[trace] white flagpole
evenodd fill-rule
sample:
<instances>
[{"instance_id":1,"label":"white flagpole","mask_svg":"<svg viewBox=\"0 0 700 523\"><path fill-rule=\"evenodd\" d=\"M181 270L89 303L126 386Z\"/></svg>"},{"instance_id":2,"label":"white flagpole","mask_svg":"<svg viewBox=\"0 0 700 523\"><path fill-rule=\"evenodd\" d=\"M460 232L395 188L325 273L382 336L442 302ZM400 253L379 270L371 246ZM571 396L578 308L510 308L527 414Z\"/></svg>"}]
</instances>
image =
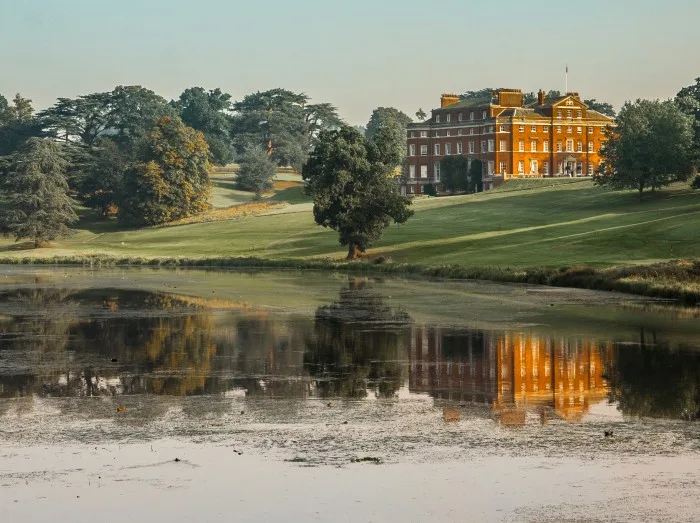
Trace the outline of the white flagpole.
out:
<instances>
[{"instance_id":1,"label":"white flagpole","mask_svg":"<svg viewBox=\"0 0 700 523\"><path fill-rule=\"evenodd\" d=\"M568 63L566 63L565 88L565 96L568 92Z\"/></svg>"}]
</instances>

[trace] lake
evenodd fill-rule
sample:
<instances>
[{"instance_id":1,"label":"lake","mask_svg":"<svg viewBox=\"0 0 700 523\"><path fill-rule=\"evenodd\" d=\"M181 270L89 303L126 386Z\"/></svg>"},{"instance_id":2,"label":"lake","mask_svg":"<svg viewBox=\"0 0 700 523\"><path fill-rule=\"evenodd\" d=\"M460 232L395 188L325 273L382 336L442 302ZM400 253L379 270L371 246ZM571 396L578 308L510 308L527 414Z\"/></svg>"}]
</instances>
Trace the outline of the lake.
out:
<instances>
[{"instance_id":1,"label":"lake","mask_svg":"<svg viewBox=\"0 0 700 523\"><path fill-rule=\"evenodd\" d=\"M0 515L1 521L90 521L118 513L131 520L262 521L397 521L695 521L698 517L700 443L700 311L618 294L471 282L430 282L317 273L143 269L86 269L3 266L0 270Z\"/></svg>"}]
</instances>

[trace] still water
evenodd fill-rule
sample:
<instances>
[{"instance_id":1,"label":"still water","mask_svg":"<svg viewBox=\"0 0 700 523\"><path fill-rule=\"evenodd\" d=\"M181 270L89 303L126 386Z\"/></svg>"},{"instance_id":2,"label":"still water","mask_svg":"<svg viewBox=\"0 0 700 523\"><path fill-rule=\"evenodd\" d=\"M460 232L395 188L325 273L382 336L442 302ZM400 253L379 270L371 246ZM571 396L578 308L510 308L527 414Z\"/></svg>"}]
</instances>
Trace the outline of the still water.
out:
<instances>
[{"instance_id":1,"label":"still water","mask_svg":"<svg viewBox=\"0 0 700 523\"><path fill-rule=\"evenodd\" d=\"M287 463L297 467L349 466L356 462L385 465L446 464L487 459L600 460L606 465L624 460L679 459L700 456L700 319L700 312L616 295L463 283L424 283L309 274L136 271L21 270L9 268L0 282L0 444L9 449L72 445L157 445L165 440L223 448L237 456L260 455L270 463Z\"/></svg>"}]
</instances>

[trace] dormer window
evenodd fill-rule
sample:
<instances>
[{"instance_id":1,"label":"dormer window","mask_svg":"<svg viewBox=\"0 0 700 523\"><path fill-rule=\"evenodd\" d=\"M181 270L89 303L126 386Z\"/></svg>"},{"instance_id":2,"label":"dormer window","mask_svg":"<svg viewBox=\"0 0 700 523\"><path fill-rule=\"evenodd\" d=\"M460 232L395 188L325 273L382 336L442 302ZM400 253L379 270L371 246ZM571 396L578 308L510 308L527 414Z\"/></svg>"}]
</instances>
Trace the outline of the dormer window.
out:
<instances>
[{"instance_id":1,"label":"dormer window","mask_svg":"<svg viewBox=\"0 0 700 523\"><path fill-rule=\"evenodd\" d=\"M448 113L446 116L446 122L450 122L451 120L451 114Z\"/></svg>"},{"instance_id":2,"label":"dormer window","mask_svg":"<svg viewBox=\"0 0 700 523\"><path fill-rule=\"evenodd\" d=\"M474 113L472 110L470 113L470 120L474 120Z\"/></svg>"},{"instance_id":3,"label":"dormer window","mask_svg":"<svg viewBox=\"0 0 700 523\"><path fill-rule=\"evenodd\" d=\"M440 116L438 113L435 117L435 121L436 123L440 123Z\"/></svg>"},{"instance_id":4,"label":"dormer window","mask_svg":"<svg viewBox=\"0 0 700 523\"><path fill-rule=\"evenodd\" d=\"M463 121L463 115L464 114L460 113L458 115L458 121L461 122Z\"/></svg>"},{"instance_id":5,"label":"dormer window","mask_svg":"<svg viewBox=\"0 0 700 523\"><path fill-rule=\"evenodd\" d=\"M482 114L482 119L487 119L487 111L483 111Z\"/></svg>"}]
</instances>

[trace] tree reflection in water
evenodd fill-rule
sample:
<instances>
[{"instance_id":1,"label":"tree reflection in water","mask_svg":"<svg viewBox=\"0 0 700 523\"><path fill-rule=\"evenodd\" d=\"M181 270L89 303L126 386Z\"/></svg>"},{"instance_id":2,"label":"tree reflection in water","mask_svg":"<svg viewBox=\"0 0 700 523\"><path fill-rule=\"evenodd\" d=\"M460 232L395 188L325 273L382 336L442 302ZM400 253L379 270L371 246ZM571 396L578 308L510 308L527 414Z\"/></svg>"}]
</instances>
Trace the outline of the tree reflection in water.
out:
<instances>
[{"instance_id":1,"label":"tree reflection in water","mask_svg":"<svg viewBox=\"0 0 700 523\"><path fill-rule=\"evenodd\" d=\"M309 342L304 361L309 373L316 379L318 389L323 396L337 396L360 398L367 395L368 390L373 390L378 397L393 397L406 381L405 364L408 358L407 350L412 319L405 311L392 309L386 305L381 296L373 291L367 280L351 279L347 287L340 290L339 299L328 306L319 307L315 313L314 334Z\"/></svg>"}]
</instances>

